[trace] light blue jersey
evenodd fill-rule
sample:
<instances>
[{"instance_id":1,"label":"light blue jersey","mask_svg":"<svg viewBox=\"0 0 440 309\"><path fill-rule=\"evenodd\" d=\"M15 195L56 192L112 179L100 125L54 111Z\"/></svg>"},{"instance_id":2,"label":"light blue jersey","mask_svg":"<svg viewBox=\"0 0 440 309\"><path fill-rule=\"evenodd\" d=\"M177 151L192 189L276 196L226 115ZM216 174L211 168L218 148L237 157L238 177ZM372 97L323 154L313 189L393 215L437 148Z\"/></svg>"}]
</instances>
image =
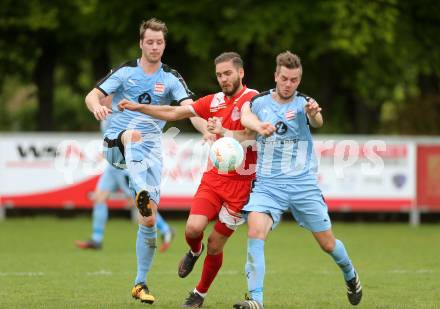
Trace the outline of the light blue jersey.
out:
<instances>
[{"instance_id":1,"label":"light blue jersey","mask_svg":"<svg viewBox=\"0 0 440 309\"><path fill-rule=\"evenodd\" d=\"M141 104L168 105L174 101L180 102L191 97L192 93L187 87L185 82L178 72L163 64L155 73L148 75L144 72L138 60L130 61L113 70L102 80L95 87L106 95L113 95L112 104L112 111L113 115L105 133L105 137L113 138L122 131L128 129L135 129L144 134L155 134L160 133L166 122L138 112L126 110L122 112L118 110L117 105L123 98Z\"/></svg>"},{"instance_id":2,"label":"light blue jersey","mask_svg":"<svg viewBox=\"0 0 440 309\"><path fill-rule=\"evenodd\" d=\"M304 106L310 98L300 93L296 92L291 102L280 104L272 98L273 90L262 93L251 100L251 110L263 122L271 122L276 128L276 132L271 136L266 138L257 134L257 167L256 180L248 204L242 209L246 212L260 212L269 214L274 222L272 228L276 227L285 211L290 210L299 224L314 232L327 231L331 226L327 207L317 183L316 170L316 160L313 148L313 143Z\"/></svg>"},{"instance_id":3,"label":"light blue jersey","mask_svg":"<svg viewBox=\"0 0 440 309\"><path fill-rule=\"evenodd\" d=\"M272 182L275 178L278 183L289 183L293 180L308 178L314 179L316 172L316 159L314 153L312 139L304 107L307 102L306 96L298 92L296 92L291 102L282 104L279 103L272 98L272 94L273 90L262 93L251 100L251 110L263 122L271 122L276 128L276 132L271 136L267 138L257 134L257 147L258 154L256 175L258 180Z\"/></svg>"},{"instance_id":4,"label":"light blue jersey","mask_svg":"<svg viewBox=\"0 0 440 309\"><path fill-rule=\"evenodd\" d=\"M182 77L175 71L163 63L155 73L149 75L145 74L139 63L139 59L126 63L111 72L95 87L106 95L112 95L112 115L104 134L104 154L109 163L120 169L128 168L130 179L130 186L136 193L145 190L149 192L150 198L159 205L162 167L161 135L165 122L142 113L128 110L118 111L117 104L123 99L141 104L168 105L174 101L180 102L191 97L192 93L187 87ZM139 131L142 136L142 142L130 143L124 146L121 139L122 134L126 129Z\"/></svg>"}]
</instances>

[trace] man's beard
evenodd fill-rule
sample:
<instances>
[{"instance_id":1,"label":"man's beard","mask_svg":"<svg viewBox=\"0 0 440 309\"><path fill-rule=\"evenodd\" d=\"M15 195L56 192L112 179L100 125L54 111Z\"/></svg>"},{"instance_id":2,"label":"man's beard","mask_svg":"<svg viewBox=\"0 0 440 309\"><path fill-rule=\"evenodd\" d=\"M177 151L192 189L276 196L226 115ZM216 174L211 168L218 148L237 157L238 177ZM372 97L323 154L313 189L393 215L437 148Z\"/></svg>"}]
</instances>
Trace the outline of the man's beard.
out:
<instances>
[{"instance_id":1,"label":"man's beard","mask_svg":"<svg viewBox=\"0 0 440 309\"><path fill-rule=\"evenodd\" d=\"M234 82L233 80L232 87L231 91L223 90L224 94L228 96L233 96L239 88L241 84L241 83L239 78L237 78Z\"/></svg>"}]
</instances>

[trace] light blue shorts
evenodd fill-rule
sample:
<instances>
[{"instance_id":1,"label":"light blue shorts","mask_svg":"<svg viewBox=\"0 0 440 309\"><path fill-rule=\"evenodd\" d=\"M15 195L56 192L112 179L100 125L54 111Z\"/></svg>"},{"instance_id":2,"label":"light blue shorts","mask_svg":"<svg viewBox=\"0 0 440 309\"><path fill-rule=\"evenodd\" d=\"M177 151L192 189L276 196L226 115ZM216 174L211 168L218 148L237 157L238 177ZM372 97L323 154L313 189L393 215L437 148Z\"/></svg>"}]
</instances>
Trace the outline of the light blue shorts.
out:
<instances>
[{"instance_id":1,"label":"light blue shorts","mask_svg":"<svg viewBox=\"0 0 440 309\"><path fill-rule=\"evenodd\" d=\"M105 137L103 145L103 154L106 159L110 164L116 168L121 169L125 169L126 165L124 151L124 146L121 140L121 137L125 130L120 132L117 136L111 137Z\"/></svg>"},{"instance_id":2,"label":"light blue shorts","mask_svg":"<svg viewBox=\"0 0 440 309\"><path fill-rule=\"evenodd\" d=\"M320 232L329 230L331 227L331 222L328 213L328 209L321 192L316 182L311 182L308 180L304 182L298 181L297 183L274 185L273 183L261 182L257 179L247 204L243 209L244 213L255 212L266 213L272 217L273 221L272 230L279 224L283 213L289 210L292 214L300 226L304 227L313 232Z\"/></svg>"},{"instance_id":3,"label":"light blue shorts","mask_svg":"<svg viewBox=\"0 0 440 309\"><path fill-rule=\"evenodd\" d=\"M104 143L103 152L106 159L111 165L119 169L127 169L130 181L128 186L137 193L142 190L148 191L150 198L158 205L160 201L160 193L162 166L161 148L151 146L158 144L145 142L131 144L126 150L122 143L121 138L123 131L118 134L113 136L105 136ZM126 156L131 157L131 161L126 163Z\"/></svg>"},{"instance_id":4,"label":"light blue shorts","mask_svg":"<svg viewBox=\"0 0 440 309\"><path fill-rule=\"evenodd\" d=\"M111 192L115 192L120 189L122 190L124 194L128 197L133 197L134 193L129 187L129 179L127 171L118 169L110 165L108 165L105 169L103 173L100 177L97 184L97 189L101 191Z\"/></svg>"}]
</instances>

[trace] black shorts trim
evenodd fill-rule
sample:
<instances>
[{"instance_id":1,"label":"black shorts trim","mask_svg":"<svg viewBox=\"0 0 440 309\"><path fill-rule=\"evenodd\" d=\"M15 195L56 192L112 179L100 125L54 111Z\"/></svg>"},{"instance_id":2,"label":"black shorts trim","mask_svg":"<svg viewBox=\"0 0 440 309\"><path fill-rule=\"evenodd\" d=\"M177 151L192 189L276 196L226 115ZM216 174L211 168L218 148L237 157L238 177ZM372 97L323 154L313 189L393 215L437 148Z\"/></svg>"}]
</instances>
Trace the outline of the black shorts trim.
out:
<instances>
[{"instance_id":1,"label":"black shorts trim","mask_svg":"<svg viewBox=\"0 0 440 309\"><path fill-rule=\"evenodd\" d=\"M106 137L105 136L104 140L107 144L108 149L109 148L118 147L125 161L125 149L121 139L122 138L122 134L127 130L122 130L118 135L116 139L110 139Z\"/></svg>"}]
</instances>

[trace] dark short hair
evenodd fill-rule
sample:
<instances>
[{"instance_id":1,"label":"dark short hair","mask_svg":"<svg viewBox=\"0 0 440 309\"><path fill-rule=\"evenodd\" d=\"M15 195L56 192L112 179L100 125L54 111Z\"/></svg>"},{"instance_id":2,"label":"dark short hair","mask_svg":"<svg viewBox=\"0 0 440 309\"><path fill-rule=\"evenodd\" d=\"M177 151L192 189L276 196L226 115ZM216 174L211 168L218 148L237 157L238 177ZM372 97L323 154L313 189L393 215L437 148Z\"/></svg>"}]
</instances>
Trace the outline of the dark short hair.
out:
<instances>
[{"instance_id":1,"label":"dark short hair","mask_svg":"<svg viewBox=\"0 0 440 309\"><path fill-rule=\"evenodd\" d=\"M165 40L168 32L168 29L165 23L165 22L153 17L148 20L142 22L139 29L140 40L143 40L145 31L148 29L150 29L154 31L160 31L164 34L164 38Z\"/></svg>"},{"instance_id":2,"label":"dark short hair","mask_svg":"<svg viewBox=\"0 0 440 309\"><path fill-rule=\"evenodd\" d=\"M216 65L223 62L232 61L233 65L238 69L239 68L243 68L243 61L238 53L234 52L224 52L215 58L214 63Z\"/></svg>"}]
</instances>

